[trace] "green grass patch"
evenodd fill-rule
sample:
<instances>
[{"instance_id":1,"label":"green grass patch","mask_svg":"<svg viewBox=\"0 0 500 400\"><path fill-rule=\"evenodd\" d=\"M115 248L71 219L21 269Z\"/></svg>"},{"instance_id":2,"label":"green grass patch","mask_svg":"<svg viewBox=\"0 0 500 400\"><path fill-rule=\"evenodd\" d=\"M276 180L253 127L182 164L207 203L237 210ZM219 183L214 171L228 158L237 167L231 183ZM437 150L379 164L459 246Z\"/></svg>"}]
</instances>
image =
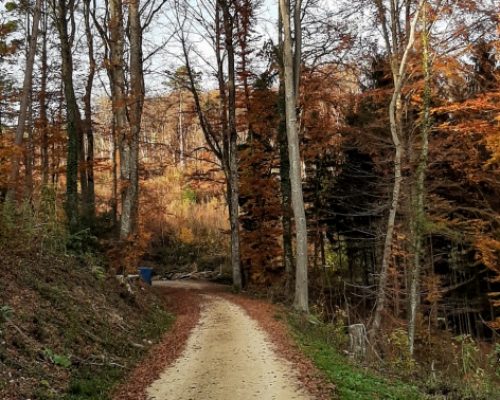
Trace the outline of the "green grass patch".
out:
<instances>
[{"instance_id":1,"label":"green grass patch","mask_svg":"<svg viewBox=\"0 0 500 400\"><path fill-rule=\"evenodd\" d=\"M426 395L422 394L416 387L400 381L387 379L352 363L349 359L341 355L329 338L325 335L325 331L320 324L312 324L297 316L290 316L289 321L293 334L301 349L305 353L336 387L340 400L414 400L427 399Z\"/></svg>"},{"instance_id":2,"label":"green grass patch","mask_svg":"<svg viewBox=\"0 0 500 400\"><path fill-rule=\"evenodd\" d=\"M72 377L67 394L65 395L64 400L106 400L110 399L110 391L123 377L126 369L115 366L103 366L91 368L87 367L79 369Z\"/></svg>"}]
</instances>

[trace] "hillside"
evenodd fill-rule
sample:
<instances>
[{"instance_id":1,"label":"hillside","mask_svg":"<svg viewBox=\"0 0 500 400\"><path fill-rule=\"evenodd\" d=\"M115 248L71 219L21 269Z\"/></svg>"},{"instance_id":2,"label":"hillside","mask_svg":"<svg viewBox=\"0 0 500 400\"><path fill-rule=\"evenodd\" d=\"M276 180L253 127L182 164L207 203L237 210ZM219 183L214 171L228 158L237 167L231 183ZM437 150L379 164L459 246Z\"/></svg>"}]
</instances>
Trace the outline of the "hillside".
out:
<instances>
[{"instance_id":1,"label":"hillside","mask_svg":"<svg viewBox=\"0 0 500 400\"><path fill-rule=\"evenodd\" d=\"M141 286L134 287L134 294L129 293L115 278L106 276L98 258L90 253L77 255L65 251L50 249L46 242L35 237L30 241L22 232L3 229L0 235L0 375L0 398L5 400L32 399L106 399L108 390L148 348L170 324L172 319L159 304L159 299Z\"/></svg>"}]
</instances>

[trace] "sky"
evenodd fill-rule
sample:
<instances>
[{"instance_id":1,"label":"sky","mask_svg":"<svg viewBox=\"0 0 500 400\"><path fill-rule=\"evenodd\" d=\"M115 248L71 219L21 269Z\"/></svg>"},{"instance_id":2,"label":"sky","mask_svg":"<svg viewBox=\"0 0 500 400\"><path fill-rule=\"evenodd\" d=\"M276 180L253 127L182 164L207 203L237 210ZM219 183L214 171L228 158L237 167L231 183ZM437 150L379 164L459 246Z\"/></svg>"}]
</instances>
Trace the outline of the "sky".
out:
<instances>
[{"instance_id":1,"label":"sky","mask_svg":"<svg viewBox=\"0 0 500 400\"><path fill-rule=\"evenodd\" d=\"M147 89L148 93L161 92L166 89L164 83L167 78L164 72L166 70L173 71L185 63L183 57L178 37L175 33L176 24L173 10L167 6L156 21L146 33L144 38L145 46L150 49L157 48L167 42L165 47L148 60L146 64L149 75L147 81ZM189 20L186 25L188 29L188 39L191 45L191 61L196 68L205 72L203 84L209 87L215 85L215 79L209 79L215 63L214 52L209 40L200 32L199 23L194 20ZM264 0L257 13L256 35L261 37L260 42L277 36L277 28L278 4L277 0ZM195 4L195 0L188 0L191 4ZM206 15L202 16L206 18L210 16Z\"/></svg>"}]
</instances>

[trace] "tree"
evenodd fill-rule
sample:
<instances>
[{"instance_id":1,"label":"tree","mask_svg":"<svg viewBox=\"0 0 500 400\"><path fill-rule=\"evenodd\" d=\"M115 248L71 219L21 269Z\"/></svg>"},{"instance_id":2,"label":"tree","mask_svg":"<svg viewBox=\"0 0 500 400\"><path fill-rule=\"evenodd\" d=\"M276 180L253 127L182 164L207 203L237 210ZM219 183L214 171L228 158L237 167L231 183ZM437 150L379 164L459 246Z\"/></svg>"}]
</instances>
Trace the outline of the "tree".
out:
<instances>
[{"instance_id":1,"label":"tree","mask_svg":"<svg viewBox=\"0 0 500 400\"><path fill-rule=\"evenodd\" d=\"M39 103L39 124L40 134L41 176L42 186L47 186L49 181L49 123L48 118L47 95L48 69L48 47L47 43L48 37L47 33L48 27L47 3L45 1L42 24L42 46L40 74L40 88L38 97Z\"/></svg>"},{"instance_id":2,"label":"tree","mask_svg":"<svg viewBox=\"0 0 500 400\"><path fill-rule=\"evenodd\" d=\"M394 157L394 182L392 190L392 196L387 225L376 298L376 306L372 326L372 336L376 335L380 327L382 315L384 310L389 266L392 248L394 227L399 205L402 179L402 165L403 147L402 143L401 94L406 78L409 56L414 44L416 27L424 0L420 0L414 13L411 23L407 20L408 35L403 43L402 38L398 37L399 15L394 8L394 2L391 1L390 21L387 20L386 10L382 0L376 0L379 21L382 25L383 37L388 55L390 59L391 69L394 87L388 111L389 116L391 136L395 150ZM409 8L412 2L407 2L407 14L409 19ZM392 38L391 42L390 33Z\"/></svg>"},{"instance_id":3,"label":"tree","mask_svg":"<svg viewBox=\"0 0 500 400\"><path fill-rule=\"evenodd\" d=\"M292 40L290 5L284 0L280 0L280 16L282 20L284 36L283 43L283 61L285 96L286 127L290 165L291 200L295 222L296 234L296 258L295 296L294 305L296 309L308 313L308 281L307 276L308 260L307 227L302 189L301 164L297 117L297 103L299 84L301 57L301 0L296 0L294 16L295 35ZM291 50L294 45L295 53Z\"/></svg>"},{"instance_id":4,"label":"tree","mask_svg":"<svg viewBox=\"0 0 500 400\"><path fill-rule=\"evenodd\" d=\"M412 356L414 352L415 333L417 311L419 300L419 285L421 270L421 266L423 255L423 245L426 221L425 204L426 191L425 188L425 179L428 160L429 146L429 134L432 127L430 114L431 102L431 70L429 48L429 42L428 7L428 3L424 1L422 13L422 22L423 28L421 33L422 49L422 66L424 78L423 97L423 109L421 114L420 141L420 152L417 166L414 193L414 198L412 206L412 231L413 263L410 278L409 309L408 322L408 333L409 351Z\"/></svg>"},{"instance_id":5,"label":"tree","mask_svg":"<svg viewBox=\"0 0 500 400\"><path fill-rule=\"evenodd\" d=\"M140 15L140 4L139 0L131 0L129 3L128 24L130 52L130 93L128 101L128 115L130 128L126 135L121 136L120 150L121 154L120 160L122 187L122 212L120 224L120 238L126 238L137 232L138 226L139 186L139 141L141 125L141 121L144 99L144 80L142 46L142 31Z\"/></svg>"},{"instance_id":6,"label":"tree","mask_svg":"<svg viewBox=\"0 0 500 400\"><path fill-rule=\"evenodd\" d=\"M178 110L177 127L178 145L179 163L182 169L185 167L185 138L184 115L183 96L183 92L185 88L189 87L187 80L187 72L185 67L179 67L174 73L170 79L168 85L173 91L177 93L178 99Z\"/></svg>"},{"instance_id":7,"label":"tree","mask_svg":"<svg viewBox=\"0 0 500 400\"><path fill-rule=\"evenodd\" d=\"M31 100L33 76L33 70L36 52L37 42L42 8L43 0L37 0L34 8L32 26L26 56L26 62L22 92L18 119L15 136L15 146L22 147L26 127L26 123L29 105ZM15 152L12 164L11 177L10 175L11 186L8 190L6 200L11 202L14 198L17 185L17 181L19 176L20 158L19 153Z\"/></svg>"},{"instance_id":8,"label":"tree","mask_svg":"<svg viewBox=\"0 0 500 400\"><path fill-rule=\"evenodd\" d=\"M234 29L234 15L231 15L231 9L229 0L217 0L222 11L225 43L225 47L227 54L228 88L228 119L226 136L229 142L228 155L228 176L229 198L231 234L231 255L233 270L233 284L237 290L241 289L242 283L240 260L239 225L239 190L238 167L238 152L237 145L238 135L236 127L236 87L235 64L235 51L233 39Z\"/></svg>"},{"instance_id":9,"label":"tree","mask_svg":"<svg viewBox=\"0 0 500 400\"><path fill-rule=\"evenodd\" d=\"M64 87L64 93L66 104L66 118L68 142L67 149L66 172L66 202L65 207L70 230L75 231L79 226L78 177L79 153L79 146L82 130L81 117L75 93L73 77L73 61L72 50L73 36L74 32L69 33L68 24L68 20L73 21L74 15L73 11L74 7L74 0L53 0L52 4L54 17L59 35L62 66L62 79ZM70 25L74 26L74 22Z\"/></svg>"},{"instance_id":10,"label":"tree","mask_svg":"<svg viewBox=\"0 0 500 400\"><path fill-rule=\"evenodd\" d=\"M278 108L280 119L278 126L278 136L280 160L280 180L282 211L283 245L283 255L286 278L286 284L287 290L291 289L294 278L293 274L294 270L293 245L292 242L292 217L290 171L286 123L285 88L283 66L283 24L281 14L278 19L278 45L277 60L279 67L279 85Z\"/></svg>"},{"instance_id":11,"label":"tree","mask_svg":"<svg viewBox=\"0 0 500 400\"><path fill-rule=\"evenodd\" d=\"M116 137L119 155L120 177L121 210L119 232L119 237L124 240L136 234L138 229L139 188L139 139L144 98L144 79L142 45L142 30L139 0L133 0L128 3L128 25L129 52L130 56L128 66L124 59L125 49L125 32L122 0L110 0L109 5L109 40L103 27L99 25L94 14L93 19L109 52L106 64L110 83L113 114L113 125L114 137ZM126 70L130 71L130 81L127 86Z\"/></svg>"},{"instance_id":12,"label":"tree","mask_svg":"<svg viewBox=\"0 0 500 400\"><path fill-rule=\"evenodd\" d=\"M91 22L91 12L90 8L96 6L89 0L83 0L83 14L88 53L89 70L85 87L85 93L83 98L84 106L84 127L87 147L84 151L86 156L85 163L86 190L84 202L85 215L91 224L95 217L95 199L94 176L94 170L93 166L94 160L94 139L92 119L92 91L96 69L96 62L94 54L94 37Z\"/></svg>"},{"instance_id":13,"label":"tree","mask_svg":"<svg viewBox=\"0 0 500 400\"><path fill-rule=\"evenodd\" d=\"M185 65L188 73L190 90L193 96L197 115L208 146L219 161L225 175L227 191L226 195L229 213L231 232L231 258L233 281L233 286L238 290L243 286L240 261L239 225L238 160L237 148L238 134L236 126L236 86L234 34L234 27L235 11L234 3L224 0L217 0L214 5L214 25L204 25L212 42L216 60L216 72L220 102L218 127L212 123L203 108L200 94L196 79L196 73L191 65L189 50L185 29L187 18L186 11L176 2L176 14L179 37L182 47ZM223 57L223 51L227 51L227 65L224 69ZM228 77L227 82L227 89L224 74L226 68Z\"/></svg>"}]
</instances>

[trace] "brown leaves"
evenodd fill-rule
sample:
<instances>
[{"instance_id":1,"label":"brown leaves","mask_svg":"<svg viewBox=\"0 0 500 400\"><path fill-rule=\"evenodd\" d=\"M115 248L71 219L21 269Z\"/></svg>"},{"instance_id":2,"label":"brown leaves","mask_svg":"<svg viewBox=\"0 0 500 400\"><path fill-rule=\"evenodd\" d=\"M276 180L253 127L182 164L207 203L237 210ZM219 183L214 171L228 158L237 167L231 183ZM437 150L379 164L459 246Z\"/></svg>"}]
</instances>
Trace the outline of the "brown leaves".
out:
<instances>
[{"instance_id":1,"label":"brown leaves","mask_svg":"<svg viewBox=\"0 0 500 400\"><path fill-rule=\"evenodd\" d=\"M164 301L166 309L176 315L176 319L173 326L165 336L160 343L151 348L148 354L142 362L135 368L130 373L123 383L117 387L112 398L115 400L146 400L146 388L157 379L164 368L176 359L181 353L183 349L191 331L197 323L200 315L200 305L201 299L200 295L181 289L177 290L173 289L157 289Z\"/></svg>"},{"instance_id":2,"label":"brown leaves","mask_svg":"<svg viewBox=\"0 0 500 400\"><path fill-rule=\"evenodd\" d=\"M224 294L225 297L244 308L252 318L256 320L269 336L275 348L276 353L293 364L294 368L298 370L298 378L304 386L315 399L321 400L325 400L334 398L335 388L316 368L310 359L305 356L291 338L286 323L275 317L287 312L280 307L267 302L246 297L229 294Z\"/></svg>"}]
</instances>

